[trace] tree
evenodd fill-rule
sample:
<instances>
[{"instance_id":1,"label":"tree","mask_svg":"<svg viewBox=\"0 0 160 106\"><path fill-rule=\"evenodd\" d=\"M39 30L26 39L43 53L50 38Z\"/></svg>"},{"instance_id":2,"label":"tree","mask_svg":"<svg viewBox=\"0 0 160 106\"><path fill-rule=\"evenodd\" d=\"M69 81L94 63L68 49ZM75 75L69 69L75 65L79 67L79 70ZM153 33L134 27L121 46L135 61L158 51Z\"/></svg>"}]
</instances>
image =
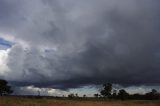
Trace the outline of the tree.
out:
<instances>
[{"instance_id":1,"label":"tree","mask_svg":"<svg viewBox=\"0 0 160 106\"><path fill-rule=\"evenodd\" d=\"M153 89L152 89L151 93L154 95L158 93L157 90Z\"/></svg>"},{"instance_id":2,"label":"tree","mask_svg":"<svg viewBox=\"0 0 160 106\"><path fill-rule=\"evenodd\" d=\"M39 97L40 95L40 90L37 91L38 95Z\"/></svg>"},{"instance_id":3,"label":"tree","mask_svg":"<svg viewBox=\"0 0 160 106\"><path fill-rule=\"evenodd\" d=\"M88 97L84 94L83 97L84 98Z\"/></svg>"},{"instance_id":4,"label":"tree","mask_svg":"<svg viewBox=\"0 0 160 106\"><path fill-rule=\"evenodd\" d=\"M117 90L113 90L112 98L116 99L117 95Z\"/></svg>"},{"instance_id":5,"label":"tree","mask_svg":"<svg viewBox=\"0 0 160 106\"><path fill-rule=\"evenodd\" d=\"M120 89L122 90L119 90L118 97L122 100L124 100L128 98L129 96L129 95L124 89Z\"/></svg>"},{"instance_id":6,"label":"tree","mask_svg":"<svg viewBox=\"0 0 160 106\"><path fill-rule=\"evenodd\" d=\"M72 93L68 95L68 98L72 99L73 98L76 96Z\"/></svg>"},{"instance_id":7,"label":"tree","mask_svg":"<svg viewBox=\"0 0 160 106\"><path fill-rule=\"evenodd\" d=\"M149 100L152 100L159 99L160 97L159 93L156 91L158 90L152 89L152 91L148 93L145 94L145 98Z\"/></svg>"},{"instance_id":8,"label":"tree","mask_svg":"<svg viewBox=\"0 0 160 106\"><path fill-rule=\"evenodd\" d=\"M103 85L104 89L100 92L103 97L107 97L110 98L112 89L112 84L110 83L105 84Z\"/></svg>"},{"instance_id":9,"label":"tree","mask_svg":"<svg viewBox=\"0 0 160 106\"><path fill-rule=\"evenodd\" d=\"M0 93L1 97L3 95L8 95L12 93L14 92L12 91L10 86L9 86L7 81L5 80L0 79Z\"/></svg>"},{"instance_id":10,"label":"tree","mask_svg":"<svg viewBox=\"0 0 160 106\"><path fill-rule=\"evenodd\" d=\"M94 94L94 97L97 98L99 97L99 94Z\"/></svg>"},{"instance_id":11,"label":"tree","mask_svg":"<svg viewBox=\"0 0 160 106\"><path fill-rule=\"evenodd\" d=\"M75 97L79 97L77 92L75 95Z\"/></svg>"}]
</instances>

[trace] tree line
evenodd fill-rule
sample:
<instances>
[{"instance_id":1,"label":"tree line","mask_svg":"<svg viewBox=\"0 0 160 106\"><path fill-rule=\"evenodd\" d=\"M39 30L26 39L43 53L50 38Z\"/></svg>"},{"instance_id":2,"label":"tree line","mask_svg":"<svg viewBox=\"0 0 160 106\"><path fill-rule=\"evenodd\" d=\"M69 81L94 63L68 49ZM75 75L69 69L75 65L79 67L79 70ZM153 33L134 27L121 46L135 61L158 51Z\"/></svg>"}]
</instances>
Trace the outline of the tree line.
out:
<instances>
[{"instance_id":1,"label":"tree line","mask_svg":"<svg viewBox=\"0 0 160 106\"><path fill-rule=\"evenodd\" d=\"M160 94L157 90L153 89L151 91L144 94L137 94L139 93L133 94L129 94L125 89L121 89L119 90L113 89L113 87L111 83L108 83L103 85L103 89L100 92L93 95L96 98L111 99L115 99L119 100L117 99L125 100L129 99L142 100L155 100L160 99ZM5 80L0 79L0 94L1 96L6 95L11 95L9 94L13 93L13 89L12 91L11 86L9 86L7 81ZM79 98L79 97L77 93L75 94L71 93L73 94L69 94L68 97L69 98ZM85 94L84 93L83 98L87 98L87 95Z\"/></svg>"},{"instance_id":2,"label":"tree line","mask_svg":"<svg viewBox=\"0 0 160 106\"><path fill-rule=\"evenodd\" d=\"M160 99L160 94L157 90L153 89L151 91L144 94L138 94L140 93L133 94L129 94L125 89L121 89L119 90L113 89L112 84L110 83L105 84L103 85L103 89L98 93L94 94L93 97L99 99L107 99L122 100L156 100ZM74 93L70 94L69 93L68 98L81 98L77 95L79 94L72 94ZM83 98L87 98L87 97L84 93Z\"/></svg>"},{"instance_id":3,"label":"tree line","mask_svg":"<svg viewBox=\"0 0 160 106\"><path fill-rule=\"evenodd\" d=\"M130 94L124 89L116 90L115 88L114 91L111 83L107 83L109 84L105 84L104 83L103 88L100 92L100 94L94 94L94 97L99 98L115 99L119 99L124 100L129 99L144 100L153 100L160 99L160 94L157 90L153 89L151 91L144 94L140 94L138 93L134 94Z\"/></svg>"}]
</instances>

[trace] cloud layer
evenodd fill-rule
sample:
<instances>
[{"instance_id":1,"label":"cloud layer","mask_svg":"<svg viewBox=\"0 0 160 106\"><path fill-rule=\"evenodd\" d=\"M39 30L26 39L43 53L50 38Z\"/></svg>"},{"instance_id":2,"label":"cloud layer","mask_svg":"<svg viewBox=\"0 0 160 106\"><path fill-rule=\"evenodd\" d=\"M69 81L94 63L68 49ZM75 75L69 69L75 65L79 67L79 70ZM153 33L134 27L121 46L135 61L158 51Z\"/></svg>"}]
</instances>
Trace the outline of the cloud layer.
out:
<instances>
[{"instance_id":1,"label":"cloud layer","mask_svg":"<svg viewBox=\"0 0 160 106\"><path fill-rule=\"evenodd\" d=\"M156 0L153 1L149 0L103 0L99 1L95 0L36 0L32 1L20 0L0 0L0 37L15 44L6 51L7 56L4 60L8 70L2 69L3 73L0 76L8 80L17 86L24 86L33 85L39 87L50 87L64 89L79 87L86 85L94 85L109 82L128 86L133 85L157 85L160 81L159 77L160 73L160 48L159 50L160 42L159 32L160 23L159 19L160 15L159 7L160 1Z\"/></svg>"}]
</instances>

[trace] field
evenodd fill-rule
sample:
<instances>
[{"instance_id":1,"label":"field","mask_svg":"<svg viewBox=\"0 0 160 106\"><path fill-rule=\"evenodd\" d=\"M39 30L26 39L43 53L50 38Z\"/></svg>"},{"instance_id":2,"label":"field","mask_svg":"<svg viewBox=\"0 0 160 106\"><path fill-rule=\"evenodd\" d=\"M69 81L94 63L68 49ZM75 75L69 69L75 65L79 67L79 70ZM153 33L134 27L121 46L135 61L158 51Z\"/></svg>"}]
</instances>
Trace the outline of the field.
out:
<instances>
[{"instance_id":1,"label":"field","mask_svg":"<svg viewBox=\"0 0 160 106\"><path fill-rule=\"evenodd\" d=\"M160 101L110 101L94 100L75 100L59 99L53 99L41 98L43 99L29 98L13 97L0 97L0 106L160 106Z\"/></svg>"}]
</instances>

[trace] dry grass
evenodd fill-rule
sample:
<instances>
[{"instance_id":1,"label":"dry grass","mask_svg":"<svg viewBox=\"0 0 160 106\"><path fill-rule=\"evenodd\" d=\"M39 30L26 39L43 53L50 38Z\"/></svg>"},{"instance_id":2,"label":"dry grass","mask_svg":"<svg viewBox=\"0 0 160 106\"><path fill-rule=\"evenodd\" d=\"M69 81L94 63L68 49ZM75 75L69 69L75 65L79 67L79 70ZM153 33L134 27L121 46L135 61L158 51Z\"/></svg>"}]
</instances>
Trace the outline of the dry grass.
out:
<instances>
[{"instance_id":1,"label":"dry grass","mask_svg":"<svg viewBox=\"0 0 160 106\"><path fill-rule=\"evenodd\" d=\"M88 101L83 101L81 100L82 101L74 100L65 100L49 99L44 99L46 98L42 99L28 98L6 97L0 97L0 106L160 106L160 101L90 101L92 100Z\"/></svg>"}]
</instances>

